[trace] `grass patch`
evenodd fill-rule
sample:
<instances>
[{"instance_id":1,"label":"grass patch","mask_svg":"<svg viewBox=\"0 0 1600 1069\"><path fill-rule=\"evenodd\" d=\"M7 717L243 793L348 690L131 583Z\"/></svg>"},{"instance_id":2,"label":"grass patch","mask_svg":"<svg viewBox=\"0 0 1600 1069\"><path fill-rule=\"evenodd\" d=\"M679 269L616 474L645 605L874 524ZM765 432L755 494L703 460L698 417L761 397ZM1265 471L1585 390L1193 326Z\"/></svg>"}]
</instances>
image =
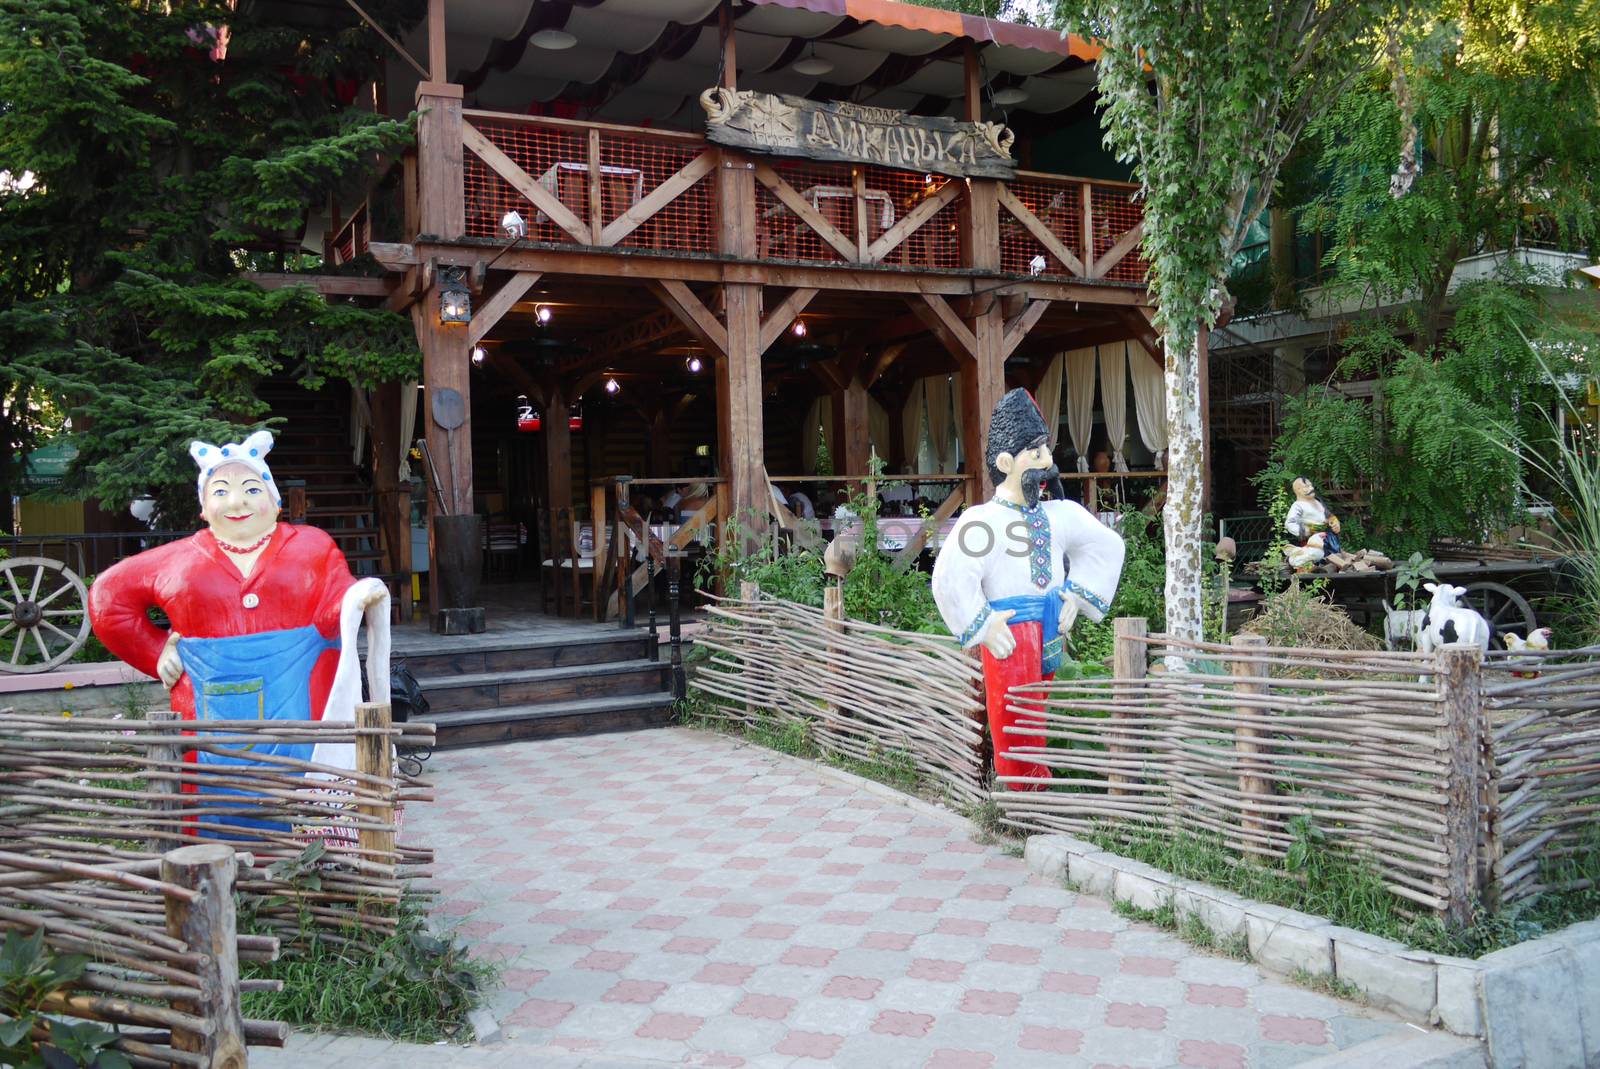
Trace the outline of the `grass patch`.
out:
<instances>
[{"instance_id":1,"label":"grass patch","mask_svg":"<svg viewBox=\"0 0 1600 1069\"><path fill-rule=\"evenodd\" d=\"M1154 910L1137 906L1126 900L1111 899L1111 904L1114 912L1125 919L1152 925L1170 932L1179 932L1180 928L1175 910L1170 900Z\"/></svg>"},{"instance_id":2,"label":"grass patch","mask_svg":"<svg viewBox=\"0 0 1600 1069\"><path fill-rule=\"evenodd\" d=\"M421 902L409 898L403 902L399 929L373 947L346 947L319 937L307 927L285 941L278 962L242 962L241 978L283 980L282 992L249 992L241 997L245 1017L280 1020L296 1026L356 1031L405 1042L424 1043L468 1039L467 1013L481 1002L483 993L497 980L498 965L469 957L466 947L452 934L432 934L425 929ZM240 914L240 930L283 935Z\"/></svg>"},{"instance_id":3,"label":"grass patch","mask_svg":"<svg viewBox=\"0 0 1600 1069\"><path fill-rule=\"evenodd\" d=\"M1494 914L1480 910L1467 926L1451 928L1434 916L1418 912L1388 890L1375 870L1361 859L1326 841L1321 831L1299 817L1289 825L1295 839L1285 863L1242 860L1215 838L1186 833L1172 834L1146 829L1098 829L1087 838L1100 848L1148 864L1180 877L1206 883L1252 899L1324 917L1336 924L1394 940L1424 951L1473 958L1600 915L1600 846L1546 867L1547 881L1558 884L1589 880L1588 888L1549 894Z\"/></svg>"},{"instance_id":4,"label":"grass patch","mask_svg":"<svg viewBox=\"0 0 1600 1069\"><path fill-rule=\"evenodd\" d=\"M1352 983L1332 975L1322 974L1313 974L1304 969L1296 969L1291 976L1292 980L1301 986L1347 1001L1365 1004L1366 1000L1365 992Z\"/></svg>"}]
</instances>

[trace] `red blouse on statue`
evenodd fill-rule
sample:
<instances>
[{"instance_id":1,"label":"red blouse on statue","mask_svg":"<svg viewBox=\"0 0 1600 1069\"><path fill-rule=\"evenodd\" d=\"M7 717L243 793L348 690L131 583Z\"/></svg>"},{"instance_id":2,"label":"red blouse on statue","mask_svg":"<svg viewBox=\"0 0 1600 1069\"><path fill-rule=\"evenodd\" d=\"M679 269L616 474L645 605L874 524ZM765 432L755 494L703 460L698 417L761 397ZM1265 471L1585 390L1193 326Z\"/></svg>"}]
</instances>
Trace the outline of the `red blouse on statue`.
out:
<instances>
[{"instance_id":1,"label":"red blouse on statue","mask_svg":"<svg viewBox=\"0 0 1600 1069\"><path fill-rule=\"evenodd\" d=\"M343 555L331 537L319 529L280 523L246 579L208 530L121 561L100 575L90 588L89 609L94 632L113 654L144 674L157 676L157 661L170 634L150 622L146 610L159 606L181 637L219 638L313 626L326 638L338 638L342 596L355 580ZM338 649L329 649L320 656L311 675L312 717L320 719L338 663ZM186 719L194 719L194 698L187 673L171 691L171 707Z\"/></svg>"}]
</instances>

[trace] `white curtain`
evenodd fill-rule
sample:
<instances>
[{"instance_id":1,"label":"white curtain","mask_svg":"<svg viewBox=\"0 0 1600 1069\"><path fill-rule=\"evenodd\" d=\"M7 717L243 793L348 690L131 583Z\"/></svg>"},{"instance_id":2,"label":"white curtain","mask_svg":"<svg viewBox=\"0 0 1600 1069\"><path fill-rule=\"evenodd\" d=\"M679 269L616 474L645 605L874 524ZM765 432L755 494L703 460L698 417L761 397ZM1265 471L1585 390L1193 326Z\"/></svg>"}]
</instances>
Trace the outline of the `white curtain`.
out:
<instances>
[{"instance_id":1,"label":"white curtain","mask_svg":"<svg viewBox=\"0 0 1600 1069\"><path fill-rule=\"evenodd\" d=\"M1036 400L1048 426L1052 445L1056 444L1056 435L1060 419L1064 364L1061 354L1057 354L1051 361L1048 368L1041 380L1036 395Z\"/></svg>"},{"instance_id":2,"label":"white curtain","mask_svg":"<svg viewBox=\"0 0 1600 1069\"><path fill-rule=\"evenodd\" d=\"M1165 385L1164 370L1159 358L1154 358L1140 342L1135 340L1128 343L1128 368L1133 387L1137 423L1140 436L1145 445L1155 456L1155 464L1158 469L1165 469L1168 438L1165 399Z\"/></svg>"},{"instance_id":3,"label":"white curtain","mask_svg":"<svg viewBox=\"0 0 1600 1069\"><path fill-rule=\"evenodd\" d=\"M1093 404L1095 377L1096 350L1093 346L1066 352L1061 357L1065 366L1066 391L1068 396L1067 417L1069 434L1078 456L1077 465L1079 473L1089 472L1088 452L1093 426Z\"/></svg>"},{"instance_id":4,"label":"white curtain","mask_svg":"<svg viewBox=\"0 0 1600 1069\"><path fill-rule=\"evenodd\" d=\"M818 448L820 443L821 409L826 398L814 399L804 419L802 429L802 471L807 474L815 474L817 469Z\"/></svg>"},{"instance_id":5,"label":"white curtain","mask_svg":"<svg viewBox=\"0 0 1600 1069\"><path fill-rule=\"evenodd\" d=\"M413 447L419 391L415 382L402 382L400 389L400 429L398 478L402 483L411 479L410 460L410 452Z\"/></svg>"},{"instance_id":6,"label":"white curtain","mask_svg":"<svg viewBox=\"0 0 1600 1069\"><path fill-rule=\"evenodd\" d=\"M889 448L893 431L889 414L885 408L874 398L868 395L868 423L869 439L872 450L877 456L886 460L890 454Z\"/></svg>"},{"instance_id":7,"label":"white curtain","mask_svg":"<svg viewBox=\"0 0 1600 1069\"><path fill-rule=\"evenodd\" d=\"M934 375L923 380L926 402L929 438L937 473L942 474L954 468L948 465L954 462L954 455L951 448L953 422L951 400L951 378L946 375Z\"/></svg>"},{"instance_id":8,"label":"white curtain","mask_svg":"<svg viewBox=\"0 0 1600 1069\"><path fill-rule=\"evenodd\" d=\"M1113 471L1124 472L1128 470L1123 450L1127 437L1126 410L1127 384L1127 354L1125 342L1099 346L1100 393L1105 422L1112 449Z\"/></svg>"},{"instance_id":9,"label":"white curtain","mask_svg":"<svg viewBox=\"0 0 1600 1069\"><path fill-rule=\"evenodd\" d=\"M916 467L921 444L923 421L923 409L925 388L922 381L918 380L912 384L901 414L901 425L902 453L908 466L913 473L921 474Z\"/></svg>"},{"instance_id":10,"label":"white curtain","mask_svg":"<svg viewBox=\"0 0 1600 1069\"><path fill-rule=\"evenodd\" d=\"M352 385L350 389L350 428L351 464L359 466L363 465L366 440L371 421L371 410L367 392L360 387Z\"/></svg>"}]
</instances>

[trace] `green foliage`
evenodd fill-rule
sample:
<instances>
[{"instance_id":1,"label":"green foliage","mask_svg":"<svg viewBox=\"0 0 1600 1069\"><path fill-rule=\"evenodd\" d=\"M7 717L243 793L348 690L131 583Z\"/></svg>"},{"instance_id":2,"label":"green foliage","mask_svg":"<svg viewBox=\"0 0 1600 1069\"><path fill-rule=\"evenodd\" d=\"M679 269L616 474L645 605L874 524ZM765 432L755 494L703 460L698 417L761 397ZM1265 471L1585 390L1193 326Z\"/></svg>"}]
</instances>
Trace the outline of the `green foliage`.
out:
<instances>
[{"instance_id":1,"label":"green foliage","mask_svg":"<svg viewBox=\"0 0 1600 1069\"><path fill-rule=\"evenodd\" d=\"M228 439L258 425L264 411L254 389L267 376L287 376L313 387L333 376L365 386L415 375L419 356L406 318L349 302L330 303L304 286L266 291L240 277L245 270L319 271L321 259L298 251L298 236L308 211L335 195L360 197L379 158L392 156L412 138L412 126L341 102L341 93L381 73L385 45L362 23L293 24L284 10L206 0L158 4L105 4L92 0L0 0L0 75L15 106L0 108L0 158L14 175L30 171L38 181L27 191L0 192L0 315L0 478L14 453L61 429L64 416L80 455L64 488L119 510L137 493L155 494L163 523L184 524L195 514L184 447L189 438ZM393 31L422 14L416 0L377 0L366 8Z\"/></svg>"},{"instance_id":2,"label":"green foliage","mask_svg":"<svg viewBox=\"0 0 1600 1069\"><path fill-rule=\"evenodd\" d=\"M1423 584L1437 581L1433 559L1426 557L1420 552L1413 552L1409 558L1397 564L1394 581L1395 591L1395 608L1403 612L1419 608L1423 600Z\"/></svg>"},{"instance_id":3,"label":"green foliage","mask_svg":"<svg viewBox=\"0 0 1600 1069\"><path fill-rule=\"evenodd\" d=\"M54 1019L45 1015L42 1008L47 997L70 986L82 976L89 960L85 955L59 955L44 945L42 930L26 936L14 929L7 931L0 949L0 1064L27 1069L37 1069L64 1064L102 1069L129 1069L127 1057L108 1047L117 1037L114 1031L93 1022ZM41 1028L49 1038L41 1047L31 1036Z\"/></svg>"}]
</instances>

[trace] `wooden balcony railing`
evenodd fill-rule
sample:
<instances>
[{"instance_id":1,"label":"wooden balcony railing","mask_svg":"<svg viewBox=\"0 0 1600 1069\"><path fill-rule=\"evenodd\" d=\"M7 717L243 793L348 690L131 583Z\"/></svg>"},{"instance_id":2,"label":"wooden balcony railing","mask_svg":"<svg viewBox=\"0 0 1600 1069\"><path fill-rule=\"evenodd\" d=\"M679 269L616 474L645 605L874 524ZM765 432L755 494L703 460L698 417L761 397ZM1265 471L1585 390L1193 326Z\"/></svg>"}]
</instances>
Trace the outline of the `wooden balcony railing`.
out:
<instances>
[{"instance_id":1,"label":"wooden balcony railing","mask_svg":"<svg viewBox=\"0 0 1600 1069\"><path fill-rule=\"evenodd\" d=\"M716 162L734 153L693 134L469 110L464 112L466 234L471 237L498 238L504 213L515 209L527 222L530 242L704 254L717 252ZM861 164L750 158L755 167L758 258L765 260L850 265L883 265L929 271L970 269L973 257L962 246L959 219L967 189L963 180ZM1142 212L1128 184L1023 172L1002 186L999 231L1002 272L1144 284L1148 265L1140 254Z\"/></svg>"}]
</instances>

